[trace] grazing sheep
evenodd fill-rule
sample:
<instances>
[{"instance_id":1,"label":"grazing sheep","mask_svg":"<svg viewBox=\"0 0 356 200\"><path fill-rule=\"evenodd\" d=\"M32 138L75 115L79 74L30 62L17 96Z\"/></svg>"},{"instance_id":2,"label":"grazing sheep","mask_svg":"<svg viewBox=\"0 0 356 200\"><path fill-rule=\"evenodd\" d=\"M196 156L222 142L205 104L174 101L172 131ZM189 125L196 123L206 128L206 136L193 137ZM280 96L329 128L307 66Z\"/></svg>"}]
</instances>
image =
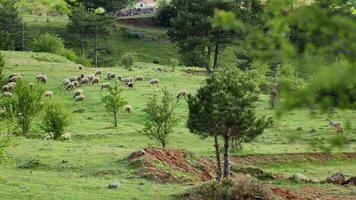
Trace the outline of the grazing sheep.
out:
<instances>
[{"instance_id":1,"label":"grazing sheep","mask_svg":"<svg viewBox=\"0 0 356 200\"><path fill-rule=\"evenodd\" d=\"M8 85L3 85L2 87L2 91L5 92L9 92L10 90Z\"/></svg>"},{"instance_id":2,"label":"grazing sheep","mask_svg":"<svg viewBox=\"0 0 356 200\"><path fill-rule=\"evenodd\" d=\"M121 80L122 82L126 83L133 82L133 77L122 77Z\"/></svg>"},{"instance_id":3,"label":"grazing sheep","mask_svg":"<svg viewBox=\"0 0 356 200\"><path fill-rule=\"evenodd\" d=\"M116 73L112 72L109 72L107 75L107 79L110 80L117 78L116 77Z\"/></svg>"},{"instance_id":4,"label":"grazing sheep","mask_svg":"<svg viewBox=\"0 0 356 200\"><path fill-rule=\"evenodd\" d=\"M156 84L157 88L158 87L160 82L159 79L152 79L148 82L152 85Z\"/></svg>"},{"instance_id":5,"label":"grazing sheep","mask_svg":"<svg viewBox=\"0 0 356 200\"><path fill-rule=\"evenodd\" d=\"M3 92L1 96L2 97L12 98L12 93L10 92Z\"/></svg>"},{"instance_id":6,"label":"grazing sheep","mask_svg":"<svg viewBox=\"0 0 356 200\"><path fill-rule=\"evenodd\" d=\"M91 81L94 79L95 75L91 74L83 76L87 78L90 80Z\"/></svg>"},{"instance_id":7,"label":"grazing sheep","mask_svg":"<svg viewBox=\"0 0 356 200\"><path fill-rule=\"evenodd\" d=\"M70 80L66 78L66 80L65 78L63 83L65 87L67 85L72 82Z\"/></svg>"},{"instance_id":8,"label":"grazing sheep","mask_svg":"<svg viewBox=\"0 0 356 200\"><path fill-rule=\"evenodd\" d=\"M118 75L117 76L117 80L121 81L122 80L122 76Z\"/></svg>"},{"instance_id":9,"label":"grazing sheep","mask_svg":"<svg viewBox=\"0 0 356 200\"><path fill-rule=\"evenodd\" d=\"M47 81L48 80L46 75L42 73L38 75L37 74L36 78L38 82L41 82L45 84Z\"/></svg>"},{"instance_id":10,"label":"grazing sheep","mask_svg":"<svg viewBox=\"0 0 356 200\"><path fill-rule=\"evenodd\" d=\"M132 82L126 82L126 84L129 88L133 88L134 87L134 83Z\"/></svg>"},{"instance_id":11,"label":"grazing sheep","mask_svg":"<svg viewBox=\"0 0 356 200\"><path fill-rule=\"evenodd\" d=\"M66 85L66 90L74 90L74 88L75 88L73 83L68 83L70 84Z\"/></svg>"},{"instance_id":12,"label":"grazing sheep","mask_svg":"<svg viewBox=\"0 0 356 200\"><path fill-rule=\"evenodd\" d=\"M15 88L13 84L7 84L8 88L8 89L10 92L14 90L14 88Z\"/></svg>"},{"instance_id":13,"label":"grazing sheep","mask_svg":"<svg viewBox=\"0 0 356 200\"><path fill-rule=\"evenodd\" d=\"M6 85L11 85L15 87L16 85L16 83L14 82L10 82Z\"/></svg>"},{"instance_id":14,"label":"grazing sheep","mask_svg":"<svg viewBox=\"0 0 356 200\"><path fill-rule=\"evenodd\" d=\"M8 83L13 82L15 82L21 79L22 77L22 75L18 74L13 76L11 75L9 76Z\"/></svg>"},{"instance_id":15,"label":"grazing sheep","mask_svg":"<svg viewBox=\"0 0 356 200\"><path fill-rule=\"evenodd\" d=\"M124 109L125 112L128 113L132 113L133 111L133 109L131 105L126 105Z\"/></svg>"},{"instance_id":16,"label":"grazing sheep","mask_svg":"<svg viewBox=\"0 0 356 200\"><path fill-rule=\"evenodd\" d=\"M184 90L180 91L179 91L177 95L177 99L180 99L182 97L187 98L188 94L188 92Z\"/></svg>"},{"instance_id":17,"label":"grazing sheep","mask_svg":"<svg viewBox=\"0 0 356 200\"><path fill-rule=\"evenodd\" d=\"M51 91L46 91L44 94L45 97L52 97L53 96L53 92Z\"/></svg>"},{"instance_id":18,"label":"grazing sheep","mask_svg":"<svg viewBox=\"0 0 356 200\"><path fill-rule=\"evenodd\" d=\"M84 94L83 90L79 89L75 91L74 94L73 98L77 97L75 96L83 95Z\"/></svg>"},{"instance_id":19,"label":"grazing sheep","mask_svg":"<svg viewBox=\"0 0 356 200\"><path fill-rule=\"evenodd\" d=\"M111 87L111 83L107 82L103 83L101 85L101 90L108 89Z\"/></svg>"},{"instance_id":20,"label":"grazing sheep","mask_svg":"<svg viewBox=\"0 0 356 200\"><path fill-rule=\"evenodd\" d=\"M139 76L135 78L135 81L144 81L144 77L143 76Z\"/></svg>"},{"instance_id":21,"label":"grazing sheep","mask_svg":"<svg viewBox=\"0 0 356 200\"><path fill-rule=\"evenodd\" d=\"M92 85L96 85L94 84L98 85L100 82L100 78L98 77L94 77L92 83Z\"/></svg>"},{"instance_id":22,"label":"grazing sheep","mask_svg":"<svg viewBox=\"0 0 356 200\"><path fill-rule=\"evenodd\" d=\"M8 79L10 79L14 77L23 76L21 74L17 73L13 73L9 75Z\"/></svg>"},{"instance_id":23,"label":"grazing sheep","mask_svg":"<svg viewBox=\"0 0 356 200\"><path fill-rule=\"evenodd\" d=\"M63 134L60 139L64 141L67 140L71 142L72 140L72 133L68 132L68 133Z\"/></svg>"},{"instance_id":24,"label":"grazing sheep","mask_svg":"<svg viewBox=\"0 0 356 200\"><path fill-rule=\"evenodd\" d=\"M78 68L79 70L83 70L83 66L81 65L79 65Z\"/></svg>"},{"instance_id":25,"label":"grazing sheep","mask_svg":"<svg viewBox=\"0 0 356 200\"><path fill-rule=\"evenodd\" d=\"M95 76L101 76L102 73L101 70L97 70L95 74Z\"/></svg>"},{"instance_id":26,"label":"grazing sheep","mask_svg":"<svg viewBox=\"0 0 356 200\"><path fill-rule=\"evenodd\" d=\"M342 125L341 122L331 121L329 119L329 125L338 132L342 133L343 131Z\"/></svg>"},{"instance_id":27,"label":"grazing sheep","mask_svg":"<svg viewBox=\"0 0 356 200\"><path fill-rule=\"evenodd\" d=\"M68 79L71 81L71 82L79 80L78 79L78 77L77 76L73 76Z\"/></svg>"},{"instance_id":28,"label":"grazing sheep","mask_svg":"<svg viewBox=\"0 0 356 200\"><path fill-rule=\"evenodd\" d=\"M85 99L85 97L82 93L81 95L75 96L74 101L77 102L83 102Z\"/></svg>"},{"instance_id":29,"label":"grazing sheep","mask_svg":"<svg viewBox=\"0 0 356 200\"><path fill-rule=\"evenodd\" d=\"M89 78L85 77L81 79L80 82L81 85L88 84L89 84L90 81Z\"/></svg>"},{"instance_id":30,"label":"grazing sheep","mask_svg":"<svg viewBox=\"0 0 356 200\"><path fill-rule=\"evenodd\" d=\"M75 87L79 87L80 86L78 81L74 81L72 82L74 86Z\"/></svg>"}]
</instances>

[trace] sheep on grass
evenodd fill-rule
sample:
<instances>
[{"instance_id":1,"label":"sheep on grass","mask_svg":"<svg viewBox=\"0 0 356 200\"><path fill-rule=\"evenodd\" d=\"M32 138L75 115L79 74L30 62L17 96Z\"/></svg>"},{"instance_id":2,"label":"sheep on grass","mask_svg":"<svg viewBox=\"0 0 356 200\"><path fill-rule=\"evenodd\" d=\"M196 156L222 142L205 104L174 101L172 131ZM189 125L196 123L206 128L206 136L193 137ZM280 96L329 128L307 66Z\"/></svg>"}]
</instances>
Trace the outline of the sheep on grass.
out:
<instances>
[{"instance_id":1,"label":"sheep on grass","mask_svg":"<svg viewBox=\"0 0 356 200\"><path fill-rule=\"evenodd\" d=\"M152 79L148 82L152 85L157 85L155 86L159 87L160 80L158 79Z\"/></svg>"}]
</instances>

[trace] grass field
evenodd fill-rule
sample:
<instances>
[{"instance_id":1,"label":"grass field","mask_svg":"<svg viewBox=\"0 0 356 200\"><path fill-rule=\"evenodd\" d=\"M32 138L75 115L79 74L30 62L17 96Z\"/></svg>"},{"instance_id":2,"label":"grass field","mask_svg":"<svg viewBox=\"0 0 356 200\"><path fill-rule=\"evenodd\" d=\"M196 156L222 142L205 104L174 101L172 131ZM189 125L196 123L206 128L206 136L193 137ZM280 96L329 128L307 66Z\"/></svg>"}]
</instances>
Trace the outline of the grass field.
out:
<instances>
[{"instance_id":1,"label":"grass field","mask_svg":"<svg viewBox=\"0 0 356 200\"><path fill-rule=\"evenodd\" d=\"M54 91L56 96L62 97L68 109L71 113L71 124L68 131L73 134L73 142L44 141L44 135L28 139L20 137L14 139L15 145L8 149L5 160L0 164L0 199L141 199L173 199L172 195L180 194L194 185L181 183L162 184L137 176L136 170L129 166L125 159L134 151L148 147L159 147L156 143L139 134L137 130L141 129L144 118L142 110L150 96L159 92L165 85L173 94L183 89L193 93L203 84L206 77L189 74L183 71L188 68L179 68L174 72L170 72L170 68L166 66L159 66L167 69L167 73L158 72L154 70L158 65L146 63L137 63L141 68L137 68L133 71L127 71L121 68L104 68L102 72L114 71L123 76L129 75L134 76L142 75L146 78L143 83L138 83L134 89L124 88L124 95L129 104L133 106L134 112L128 115L122 111L119 115L119 126L116 130L113 126L112 119L105 111L100 99L105 93L101 91L98 86L84 86L83 90L87 98L83 104L74 104L71 91L65 91L62 85L64 78L85 73L95 73L94 69L86 68L82 71L78 70L77 65L60 56L43 53L21 52L2 52L8 61L4 73L19 72L23 74L25 79L29 81L34 81L37 74L42 72L48 75L49 81L45 87ZM250 144L245 144L243 152L233 152L233 155L263 153L263 154L304 152L319 151L308 146L308 142L314 138L320 138L322 142L336 133L328 127L327 119L334 119L344 122L349 121L354 122L356 118L356 112L347 110L337 111L331 114L312 114L306 110L294 110L279 118L275 118L275 125ZM324 163L304 162L294 161L290 163L282 162L258 166L268 171L281 173L287 175L298 172L319 179L324 178L333 172L341 171L348 175L356 175L356 160L332 160ZM185 125L187 116L187 104L182 100L177 110L179 117L179 125L171 136L168 147L174 149L185 149L201 156L213 156L212 139L202 140L189 132ZM262 95L258 103L258 110L261 115L274 116L274 112L268 108L268 97ZM353 188L343 189L336 186L323 185L319 187L332 188L335 194L355 194ZM34 159L38 159L42 165L32 169L21 169L17 166ZM281 181L274 184L292 188L302 187L304 184ZM288 135L293 133L300 135L303 139L295 144L288 143ZM117 190L108 190L107 185L113 180L118 180L122 186ZM161 82L160 88L148 85L149 78L159 78ZM356 152L356 146L354 142L340 151ZM355 137L356 129L354 128L343 133ZM34 136L38 131L35 125L31 131ZM85 109L83 113L73 112L80 108ZM302 131L296 131L297 127L303 127ZM315 128L316 132L310 133L311 129ZM36 125L40 122L35 120Z\"/></svg>"}]
</instances>

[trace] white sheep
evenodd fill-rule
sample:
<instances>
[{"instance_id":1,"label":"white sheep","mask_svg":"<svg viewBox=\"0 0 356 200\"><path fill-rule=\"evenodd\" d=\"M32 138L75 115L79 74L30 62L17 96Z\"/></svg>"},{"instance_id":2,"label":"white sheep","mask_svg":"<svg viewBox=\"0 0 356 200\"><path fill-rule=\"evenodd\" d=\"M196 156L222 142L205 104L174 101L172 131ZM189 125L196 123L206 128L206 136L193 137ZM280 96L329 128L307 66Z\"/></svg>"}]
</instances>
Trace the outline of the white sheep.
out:
<instances>
[{"instance_id":1,"label":"white sheep","mask_svg":"<svg viewBox=\"0 0 356 200\"><path fill-rule=\"evenodd\" d=\"M77 81L73 81L72 83L74 86L75 87L79 87L79 82Z\"/></svg>"},{"instance_id":2,"label":"white sheep","mask_svg":"<svg viewBox=\"0 0 356 200\"><path fill-rule=\"evenodd\" d=\"M135 78L135 81L144 81L144 77L143 76L139 76Z\"/></svg>"},{"instance_id":3,"label":"white sheep","mask_svg":"<svg viewBox=\"0 0 356 200\"><path fill-rule=\"evenodd\" d=\"M72 82L70 80L66 78L66 80L65 78L63 83L65 87L67 85Z\"/></svg>"},{"instance_id":4,"label":"white sheep","mask_svg":"<svg viewBox=\"0 0 356 200\"><path fill-rule=\"evenodd\" d=\"M82 95L75 96L74 101L77 102L82 102L86 99L85 98L84 94L80 94Z\"/></svg>"},{"instance_id":5,"label":"white sheep","mask_svg":"<svg viewBox=\"0 0 356 200\"><path fill-rule=\"evenodd\" d=\"M73 90L74 88L74 84L72 83L70 83L66 85L66 90Z\"/></svg>"},{"instance_id":6,"label":"white sheep","mask_svg":"<svg viewBox=\"0 0 356 200\"><path fill-rule=\"evenodd\" d=\"M71 82L79 80L78 79L78 77L77 76L73 76L68 79L71 81Z\"/></svg>"},{"instance_id":7,"label":"white sheep","mask_svg":"<svg viewBox=\"0 0 356 200\"><path fill-rule=\"evenodd\" d=\"M155 83L158 88L160 81L159 79L158 79L152 79L148 82L152 85L155 85Z\"/></svg>"},{"instance_id":8,"label":"white sheep","mask_svg":"<svg viewBox=\"0 0 356 200\"><path fill-rule=\"evenodd\" d=\"M79 89L75 91L73 97L74 99L76 96L83 95L84 94L83 90Z\"/></svg>"},{"instance_id":9,"label":"white sheep","mask_svg":"<svg viewBox=\"0 0 356 200\"><path fill-rule=\"evenodd\" d=\"M181 92L180 90L177 94L177 99L182 98L182 97L187 98L187 97L189 93L187 91L183 90Z\"/></svg>"},{"instance_id":10,"label":"white sheep","mask_svg":"<svg viewBox=\"0 0 356 200\"><path fill-rule=\"evenodd\" d=\"M68 132L66 133L64 133L61 137L60 139L64 141L67 140L71 142L72 140L72 133Z\"/></svg>"},{"instance_id":11,"label":"white sheep","mask_svg":"<svg viewBox=\"0 0 356 200\"><path fill-rule=\"evenodd\" d=\"M107 77L108 80L112 80L112 79L116 78L116 73L112 72L108 72Z\"/></svg>"},{"instance_id":12,"label":"white sheep","mask_svg":"<svg viewBox=\"0 0 356 200\"><path fill-rule=\"evenodd\" d=\"M131 105L127 105L124 107L124 111L127 113L132 113L133 111L133 109Z\"/></svg>"},{"instance_id":13,"label":"white sheep","mask_svg":"<svg viewBox=\"0 0 356 200\"><path fill-rule=\"evenodd\" d=\"M85 77L81 79L80 82L81 85L88 84L89 84L90 81L89 78Z\"/></svg>"},{"instance_id":14,"label":"white sheep","mask_svg":"<svg viewBox=\"0 0 356 200\"><path fill-rule=\"evenodd\" d=\"M3 97L12 98L12 93L10 92L3 92L1 96Z\"/></svg>"},{"instance_id":15,"label":"white sheep","mask_svg":"<svg viewBox=\"0 0 356 200\"><path fill-rule=\"evenodd\" d=\"M2 87L2 91L5 92L9 92L10 90L8 85L3 85Z\"/></svg>"},{"instance_id":16,"label":"white sheep","mask_svg":"<svg viewBox=\"0 0 356 200\"><path fill-rule=\"evenodd\" d=\"M83 66L81 65L79 65L78 68L79 70L83 70Z\"/></svg>"},{"instance_id":17,"label":"white sheep","mask_svg":"<svg viewBox=\"0 0 356 200\"><path fill-rule=\"evenodd\" d=\"M122 77L121 80L122 82L126 83L133 82L133 77Z\"/></svg>"},{"instance_id":18,"label":"white sheep","mask_svg":"<svg viewBox=\"0 0 356 200\"><path fill-rule=\"evenodd\" d=\"M331 121L329 119L329 125L338 132L341 132L342 134L343 130L341 122Z\"/></svg>"},{"instance_id":19,"label":"white sheep","mask_svg":"<svg viewBox=\"0 0 356 200\"><path fill-rule=\"evenodd\" d=\"M92 81L92 85L96 85L94 84L98 85L100 82L100 78L98 77L94 77Z\"/></svg>"},{"instance_id":20,"label":"white sheep","mask_svg":"<svg viewBox=\"0 0 356 200\"><path fill-rule=\"evenodd\" d=\"M107 82L105 82L101 84L101 90L108 89L111 87L111 83Z\"/></svg>"},{"instance_id":21,"label":"white sheep","mask_svg":"<svg viewBox=\"0 0 356 200\"><path fill-rule=\"evenodd\" d=\"M46 83L48 79L46 75L42 73L40 75L39 73L36 77L37 81L40 82L41 82L45 84Z\"/></svg>"},{"instance_id":22,"label":"white sheep","mask_svg":"<svg viewBox=\"0 0 356 200\"><path fill-rule=\"evenodd\" d=\"M52 97L53 96L53 92L48 90L48 92L47 90L44 94L45 97Z\"/></svg>"}]
</instances>

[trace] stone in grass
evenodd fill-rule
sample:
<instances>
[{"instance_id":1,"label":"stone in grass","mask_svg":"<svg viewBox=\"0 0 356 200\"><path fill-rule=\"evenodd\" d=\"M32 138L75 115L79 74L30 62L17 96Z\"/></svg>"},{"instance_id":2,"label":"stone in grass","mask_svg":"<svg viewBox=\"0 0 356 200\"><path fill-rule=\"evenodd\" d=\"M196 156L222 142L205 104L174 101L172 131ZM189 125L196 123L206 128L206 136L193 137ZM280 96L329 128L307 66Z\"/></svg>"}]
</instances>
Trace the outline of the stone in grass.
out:
<instances>
[{"instance_id":1,"label":"stone in grass","mask_svg":"<svg viewBox=\"0 0 356 200\"><path fill-rule=\"evenodd\" d=\"M120 187L120 182L119 182L115 180L113 181L109 184L108 189L116 189Z\"/></svg>"},{"instance_id":2,"label":"stone in grass","mask_svg":"<svg viewBox=\"0 0 356 200\"><path fill-rule=\"evenodd\" d=\"M342 173L338 172L339 173L336 173L326 179L327 184L328 183L337 184L341 184L346 180L344 175Z\"/></svg>"}]
</instances>

